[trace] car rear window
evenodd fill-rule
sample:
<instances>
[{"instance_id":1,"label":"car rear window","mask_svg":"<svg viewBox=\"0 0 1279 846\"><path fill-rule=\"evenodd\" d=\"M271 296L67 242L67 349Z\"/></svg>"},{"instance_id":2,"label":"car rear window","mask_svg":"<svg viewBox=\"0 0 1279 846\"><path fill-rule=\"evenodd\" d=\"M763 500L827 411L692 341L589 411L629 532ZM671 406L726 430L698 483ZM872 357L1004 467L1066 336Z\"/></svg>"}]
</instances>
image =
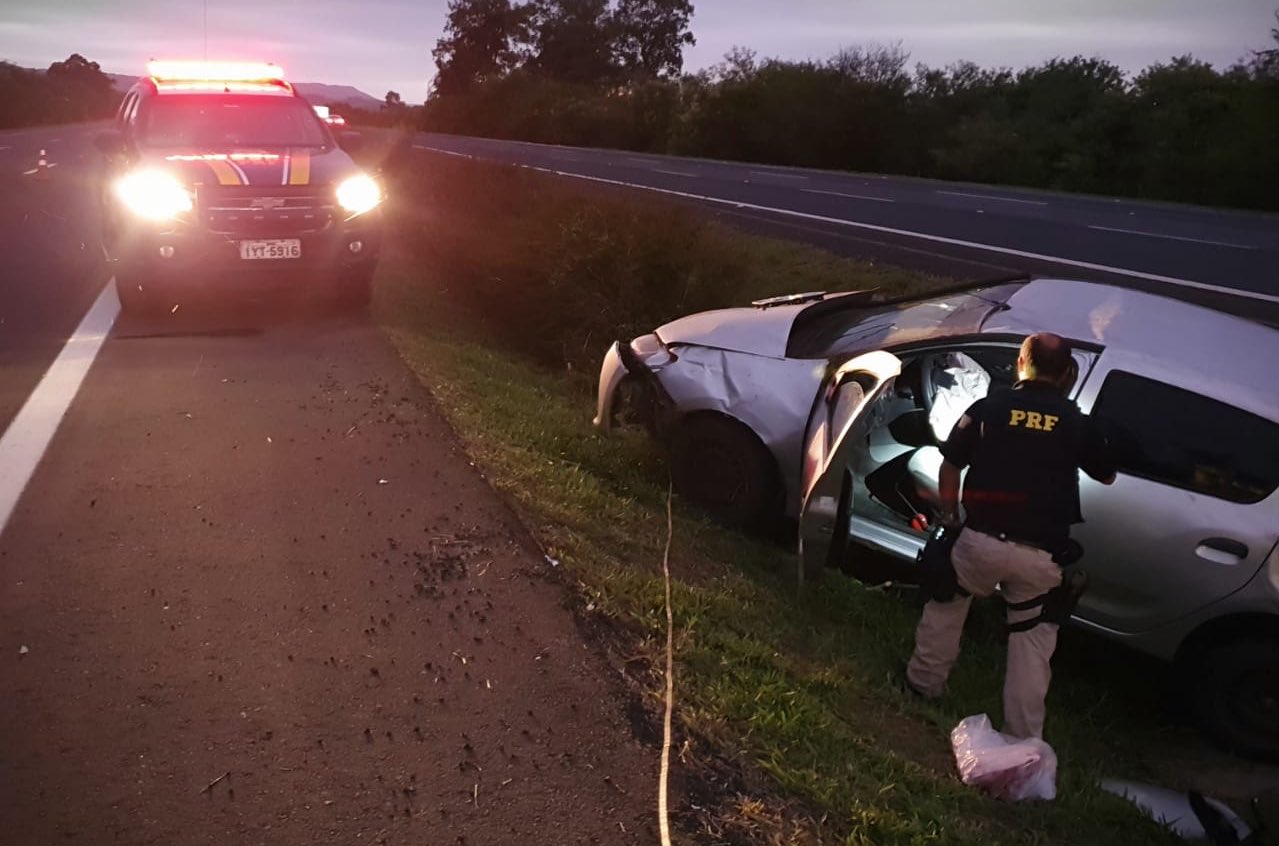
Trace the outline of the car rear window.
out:
<instances>
[{"instance_id":1,"label":"car rear window","mask_svg":"<svg viewBox=\"0 0 1279 846\"><path fill-rule=\"evenodd\" d=\"M1105 429L1121 472L1234 502L1255 503L1269 496L1279 484L1279 423L1188 390L1126 372L1114 371L1106 379L1091 416Z\"/></svg>"},{"instance_id":2,"label":"car rear window","mask_svg":"<svg viewBox=\"0 0 1279 846\"><path fill-rule=\"evenodd\" d=\"M145 108L140 127L141 140L148 146L163 148L196 148L216 150L235 148L324 146L329 142L324 128L311 106L299 98L261 95L232 96L206 95L166 95L152 98Z\"/></svg>"}]
</instances>

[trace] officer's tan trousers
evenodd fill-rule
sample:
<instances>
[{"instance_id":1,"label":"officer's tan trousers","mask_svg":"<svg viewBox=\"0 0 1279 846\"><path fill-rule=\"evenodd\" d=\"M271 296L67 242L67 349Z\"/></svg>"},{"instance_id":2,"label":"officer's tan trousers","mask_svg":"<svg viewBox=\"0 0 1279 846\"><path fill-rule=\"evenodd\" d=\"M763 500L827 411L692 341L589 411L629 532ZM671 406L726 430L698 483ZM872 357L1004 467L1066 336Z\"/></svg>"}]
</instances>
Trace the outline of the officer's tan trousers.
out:
<instances>
[{"instance_id":1,"label":"officer's tan trousers","mask_svg":"<svg viewBox=\"0 0 1279 846\"><path fill-rule=\"evenodd\" d=\"M1042 595L1061 582L1061 571L1046 551L964 529L952 549L952 561L960 584L974 596L990 596L999 585L1007 602L1019 603ZM1045 718L1045 699L1051 679L1050 661L1057 642L1058 625L1043 622L1026 631L1009 634L1004 693L1004 733L1018 737L1041 737ZM962 631L972 597L961 597L947 603L927 602L917 629L915 650L907 668L907 678L912 686L927 696L940 696L959 653ZM1036 607L1023 611L1008 611L1009 624L1038 616L1043 609Z\"/></svg>"}]
</instances>

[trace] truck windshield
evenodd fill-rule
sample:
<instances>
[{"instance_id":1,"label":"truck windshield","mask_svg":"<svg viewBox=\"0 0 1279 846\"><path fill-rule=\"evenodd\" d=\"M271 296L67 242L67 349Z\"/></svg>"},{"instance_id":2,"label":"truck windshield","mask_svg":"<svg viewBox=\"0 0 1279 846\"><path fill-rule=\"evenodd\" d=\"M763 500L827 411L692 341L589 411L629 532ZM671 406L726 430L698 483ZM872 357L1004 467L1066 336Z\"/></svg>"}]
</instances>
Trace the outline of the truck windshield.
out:
<instances>
[{"instance_id":1,"label":"truck windshield","mask_svg":"<svg viewBox=\"0 0 1279 846\"><path fill-rule=\"evenodd\" d=\"M198 148L217 149L255 147L320 147L330 143L326 131L310 105L298 98L277 96L170 95L152 98L142 117L140 139L146 146L166 148Z\"/></svg>"}]
</instances>

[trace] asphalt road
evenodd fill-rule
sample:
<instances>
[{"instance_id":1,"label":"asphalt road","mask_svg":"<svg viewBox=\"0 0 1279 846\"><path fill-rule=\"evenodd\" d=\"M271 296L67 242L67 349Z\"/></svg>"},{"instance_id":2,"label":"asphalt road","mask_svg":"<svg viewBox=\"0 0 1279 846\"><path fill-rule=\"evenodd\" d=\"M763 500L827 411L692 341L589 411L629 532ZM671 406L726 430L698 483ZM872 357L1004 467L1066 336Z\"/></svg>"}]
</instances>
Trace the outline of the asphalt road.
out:
<instances>
[{"instance_id":1,"label":"asphalt road","mask_svg":"<svg viewBox=\"0 0 1279 846\"><path fill-rule=\"evenodd\" d=\"M652 843L656 753L616 670L574 618L557 575L458 446L428 394L371 322L298 299L188 309L149 322L118 315L115 294L92 247L95 209L87 127L0 135L0 399L0 512L22 464L40 459L0 534L0 750L0 839L6 843L237 844L392 843ZM56 165L46 183L26 175L41 144ZM53 440L34 455L32 431L47 423Z\"/></svg>"},{"instance_id":2,"label":"asphalt road","mask_svg":"<svg viewBox=\"0 0 1279 846\"><path fill-rule=\"evenodd\" d=\"M1027 272L1122 283L1279 322L1279 216L889 176L831 172L429 134L416 138L417 148L525 166L608 185L642 189L709 206L736 225L759 232L806 241L853 257L878 259L964 279Z\"/></svg>"},{"instance_id":3,"label":"asphalt road","mask_svg":"<svg viewBox=\"0 0 1279 846\"><path fill-rule=\"evenodd\" d=\"M76 126L0 133L0 433L4 430L89 307L104 283L95 209L88 187L96 152L92 146L93 126ZM38 181L33 174L23 173L35 168L42 147L51 165L48 181Z\"/></svg>"}]
</instances>

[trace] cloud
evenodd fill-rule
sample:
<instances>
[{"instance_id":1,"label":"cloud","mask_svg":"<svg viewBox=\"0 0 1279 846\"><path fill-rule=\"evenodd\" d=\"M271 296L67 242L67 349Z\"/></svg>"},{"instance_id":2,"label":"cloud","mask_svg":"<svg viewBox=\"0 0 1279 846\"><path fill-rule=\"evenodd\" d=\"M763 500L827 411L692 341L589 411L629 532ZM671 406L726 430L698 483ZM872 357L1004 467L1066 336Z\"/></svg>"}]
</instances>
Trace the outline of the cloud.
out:
<instances>
[{"instance_id":1,"label":"cloud","mask_svg":"<svg viewBox=\"0 0 1279 846\"><path fill-rule=\"evenodd\" d=\"M915 60L938 66L966 58L985 65L1024 66L1059 55L1101 55L1131 70L1187 52L1222 65L1267 44L1275 0L871 0L697 0L693 26L699 43L685 54L690 70L713 64L734 45L750 46L766 57L824 58L844 46L872 42L902 43ZM392 87L411 101L421 100L434 70L430 52L444 25L447 0L216 0L208 5L209 55L278 61L295 79L354 84L377 96ZM27 65L44 66L77 51L115 72L139 71L150 56L203 56L203 5L195 0L9 0L0 25L0 55Z\"/></svg>"}]
</instances>

